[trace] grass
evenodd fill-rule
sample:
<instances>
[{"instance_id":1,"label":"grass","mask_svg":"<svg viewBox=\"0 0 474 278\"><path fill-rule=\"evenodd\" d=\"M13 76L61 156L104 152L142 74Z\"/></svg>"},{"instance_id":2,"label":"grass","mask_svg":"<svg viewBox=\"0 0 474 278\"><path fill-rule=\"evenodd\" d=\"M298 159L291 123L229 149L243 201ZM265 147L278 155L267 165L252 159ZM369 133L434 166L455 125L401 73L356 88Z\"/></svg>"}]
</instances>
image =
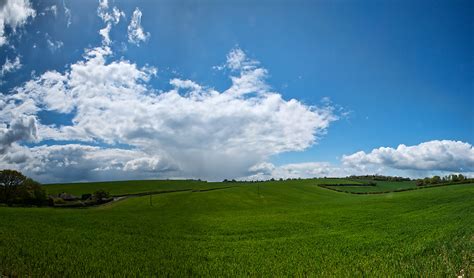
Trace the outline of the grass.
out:
<instances>
[{"instance_id":1,"label":"grass","mask_svg":"<svg viewBox=\"0 0 474 278\"><path fill-rule=\"evenodd\" d=\"M341 277L364 276L454 276L462 269L469 275L473 275L474 225L474 184L456 185L404 192L375 195L357 195L335 192L315 186L320 180L294 180L296 181L254 183L221 190L202 192L184 192L154 195L154 206L150 207L148 197L130 198L107 206L87 209L25 208L0 207L0 274L26 276L167 276L337 276ZM142 182L136 182L127 189L125 185L115 192L136 191L135 186ZM212 186L221 187L226 184L216 183ZM261 194L257 195L257 185Z\"/></svg>"}]
</instances>

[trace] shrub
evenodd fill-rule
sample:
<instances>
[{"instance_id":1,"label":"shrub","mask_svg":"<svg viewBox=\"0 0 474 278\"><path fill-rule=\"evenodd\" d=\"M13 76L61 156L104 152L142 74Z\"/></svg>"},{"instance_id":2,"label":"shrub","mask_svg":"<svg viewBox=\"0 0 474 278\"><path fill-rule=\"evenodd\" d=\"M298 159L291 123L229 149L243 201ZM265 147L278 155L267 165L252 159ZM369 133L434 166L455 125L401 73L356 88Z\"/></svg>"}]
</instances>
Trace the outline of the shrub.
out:
<instances>
[{"instance_id":1,"label":"shrub","mask_svg":"<svg viewBox=\"0 0 474 278\"><path fill-rule=\"evenodd\" d=\"M52 204L54 205L58 205L59 203L59 205L66 204L66 201L61 198L53 198L49 199L52 200Z\"/></svg>"},{"instance_id":2,"label":"shrub","mask_svg":"<svg viewBox=\"0 0 474 278\"><path fill-rule=\"evenodd\" d=\"M88 193L86 194L82 194L81 199L81 200L85 201L83 200L87 200L91 198L92 196L93 195Z\"/></svg>"},{"instance_id":3,"label":"shrub","mask_svg":"<svg viewBox=\"0 0 474 278\"><path fill-rule=\"evenodd\" d=\"M101 189L94 192L94 198L98 200L101 200L109 198L109 192L104 191L106 190Z\"/></svg>"}]
</instances>

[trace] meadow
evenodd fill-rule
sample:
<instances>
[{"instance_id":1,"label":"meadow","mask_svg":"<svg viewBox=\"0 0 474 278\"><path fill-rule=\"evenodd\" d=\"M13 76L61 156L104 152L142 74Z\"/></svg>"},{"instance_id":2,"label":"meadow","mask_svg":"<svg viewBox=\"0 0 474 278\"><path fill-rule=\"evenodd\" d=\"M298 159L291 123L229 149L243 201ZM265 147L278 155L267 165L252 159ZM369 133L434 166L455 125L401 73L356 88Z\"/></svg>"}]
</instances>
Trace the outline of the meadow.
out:
<instances>
[{"instance_id":1,"label":"meadow","mask_svg":"<svg viewBox=\"0 0 474 278\"><path fill-rule=\"evenodd\" d=\"M113 194L162 191L175 188L188 189L233 187L202 192L188 191L153 195L153 206L149 206L149 196L128 198L105 206L81 209L0 207L0 273L13 276L159 276L324 276L350 277L355 276L455 276L462 271L468 277L474 273L474 184L455 185L410 191L372 195L357 195L337 192L316 186L322 183L328 184L328 180L309 179L255 183L208 183L196 181L140 181L62 185L46 185L49 192L87 193L105 187Z\"/></svg>"}]
</instances>

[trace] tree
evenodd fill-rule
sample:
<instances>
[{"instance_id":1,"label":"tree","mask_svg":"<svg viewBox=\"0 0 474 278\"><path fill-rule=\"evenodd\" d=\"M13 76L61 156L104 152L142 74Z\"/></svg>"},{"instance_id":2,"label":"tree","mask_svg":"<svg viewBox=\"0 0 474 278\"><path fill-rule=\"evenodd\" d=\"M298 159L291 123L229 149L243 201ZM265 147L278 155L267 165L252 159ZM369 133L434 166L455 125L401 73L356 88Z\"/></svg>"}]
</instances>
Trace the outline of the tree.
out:
<instances>
[{"instance_id":1,"label":"tree","mask_svg":"<svg viewBox=\"0 0 474 278\"><path fill-rule=\"evenodd\" d=\"M14 170L10 170L6 169L7 170L1 170L0 173L0 186L2 190L3 199L5 203L10 204L14 196L14 194L17 189L27 178L26 176L19 172Z\"/></svg>"},{"instance_id":2,"label":"tree","mask_svg":"<svg viewBox=\"0 0 474 278\"><path fill-rule=\"evenodd\" d=\"M26 178L21 185L17 187L15 194L14 202L26 204L31 205L47 205L48 201L46 191L42 188L41 184L29 178Z\"/></svg>"},{"instance_id":3,"label":"tree","mask_svg":"<svg viewBox=\"0 0 474 278\"><path fill-rule=\"evenodd\" d=\"M433 176L431 179L431 184L436 184L441 183L441 179L440 176Z\"/></svg>"},{"instance_id":4,"label":"tree","mask_svg":"<svg viewBox=\"0 0 474 278\"><path fill-rule=\"evenodd\" d=\"M416 181L416 186L423 186L424 185L424 181L421 179L420 179Z\"/></svg>"}]
</instances>

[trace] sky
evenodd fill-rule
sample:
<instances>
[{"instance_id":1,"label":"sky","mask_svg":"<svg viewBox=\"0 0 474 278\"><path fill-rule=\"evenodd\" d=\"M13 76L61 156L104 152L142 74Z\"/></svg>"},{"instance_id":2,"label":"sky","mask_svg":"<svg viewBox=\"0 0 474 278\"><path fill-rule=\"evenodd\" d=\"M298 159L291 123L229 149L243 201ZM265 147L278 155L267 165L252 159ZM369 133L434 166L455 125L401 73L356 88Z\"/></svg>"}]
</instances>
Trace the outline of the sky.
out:
<instances>
[{"instance_id":1,"label":"sky","mask_svg":"<svg viewBox=\"0 0 474 278\"><path fill-rule=\"evenodd\" d=\"M104 180L185 178L211 180L238 179L299 178L375 174L419 177L457 173L474 177L474 2L468 1L143 1L0 0L0 169L15 169L43 183Z\"/></svg>"}]
</instances>

